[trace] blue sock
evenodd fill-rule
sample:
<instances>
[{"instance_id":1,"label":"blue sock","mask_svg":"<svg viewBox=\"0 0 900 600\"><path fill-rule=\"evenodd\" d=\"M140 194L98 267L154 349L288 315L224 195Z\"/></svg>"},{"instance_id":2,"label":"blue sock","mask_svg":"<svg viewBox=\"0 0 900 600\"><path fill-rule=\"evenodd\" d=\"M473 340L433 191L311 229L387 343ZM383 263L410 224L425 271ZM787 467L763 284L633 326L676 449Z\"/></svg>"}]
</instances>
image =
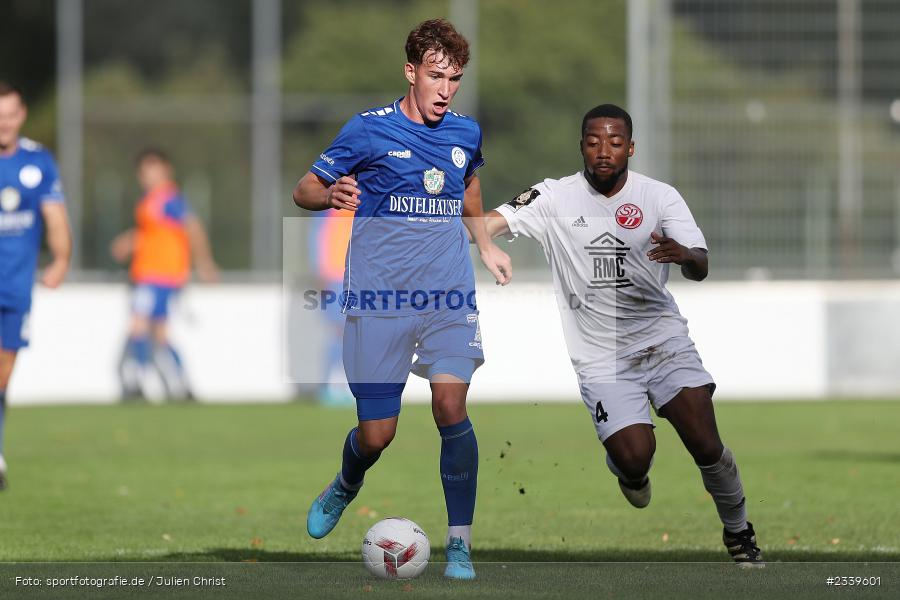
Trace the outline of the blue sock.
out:
<instances>
[{"instance_id":1,"label":"blue sock","mask_svg":"<svg viewBox=\"0 0 900 600\"><path fill-rule=\"evenodd\" d=\"M183 372L183 362L179 354L172 345L166 344L163 348L163 352L169 355L173 361L179 372Z\"/></svg>"},{"instance_id":2,"label":"blue sock","mask_svg":"<svg viewBox=\"0 0 900 600\"><path fill-rule=\"evenodd\" d=\"M152 347L149 336L142 336L140 337L131 338L129 342L128 354L134 358L140 365L145 366L149 364L152 356Z\"/></svg>"},{"instance_id":3,"label":"blue sock","mask_svg":"<svg viewBox=\"0 0 900 600\"><path fill-rule=\"evenodd\" d=\"M6 390L2 389L0 392L0 456L3 452L3 443L4 423L6 403Z\"/></svg>"},{"instance_id":4,"label":"blue sock","mask_svg":"<svg viewBox=\"0 0 900 600\"><path fill-rule=\"evenodd\" d=\"M365 473L380 457L381 451L371 456L363 456L358 444L356 437L358 428L354 427L349 433L345 441L343 452L343 459L341 471L341 485L349 491L357 491L362 485Z\"/></svg>"},{"instance_id":5,"label":"blue sock","mask_svg":"<svg viewBox=\"0 0 900 600\"><path fill-rule=\"evenodd\" d=\"M468 418L457 424L438 428L442 439L440 466L441 479L447 508L449 526L463 526L472 524L475 506L478 464L478 453L477 442L472 423Z\"/></svg>"}]
</instances>

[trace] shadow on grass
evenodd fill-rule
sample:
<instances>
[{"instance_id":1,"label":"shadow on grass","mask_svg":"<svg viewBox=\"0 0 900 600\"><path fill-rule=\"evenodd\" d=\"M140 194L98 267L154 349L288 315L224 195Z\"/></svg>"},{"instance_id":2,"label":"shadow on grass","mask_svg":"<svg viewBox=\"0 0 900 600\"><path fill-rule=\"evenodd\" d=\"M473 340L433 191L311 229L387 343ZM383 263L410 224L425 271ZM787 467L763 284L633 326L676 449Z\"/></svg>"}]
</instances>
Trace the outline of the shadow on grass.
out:
<instances>
[{"instance_id":1,"label":"shadow on grass","mask_svg":"<svg viewBox=\"0 0 900 600\"><path fill-rule=\"evenodd\" d=\"M729 562L726 552L698 550L646 551L622 550L587 551L548 551L513 549L476 549L473 557L476 563L565 562L703 562L715 563ZM172 553L153 560L163 562L353 562L360 559L354 554L275 551L255 549L215 548L198 552ZM830 552L773 550L765 553L766 560L770 562L900 562L900 552ZM443 560L442 552L433 550L433 560L439 562Z\"/></svg>"},{"instance_id":2,"label":"shadow on grass","mask_svg":"<svg viewBox=\"0 0 900 600\"><path fill-rule=\"evenodd\" d=\"M900 452L871 451L844 449L840 450L828 449L822 449L810 453L811 457L818 460L859 463L864 462L893 463L900 463Z\"/></svg>"}]
</instances>

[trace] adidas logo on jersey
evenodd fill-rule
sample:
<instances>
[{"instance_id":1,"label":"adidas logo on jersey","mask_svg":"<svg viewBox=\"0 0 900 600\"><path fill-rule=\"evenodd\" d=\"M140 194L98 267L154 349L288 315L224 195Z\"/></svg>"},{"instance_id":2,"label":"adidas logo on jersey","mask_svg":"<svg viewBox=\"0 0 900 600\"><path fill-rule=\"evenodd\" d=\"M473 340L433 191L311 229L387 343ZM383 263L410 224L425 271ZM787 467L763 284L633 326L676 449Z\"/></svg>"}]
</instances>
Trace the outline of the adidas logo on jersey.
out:
<instances>
[{"instance_id":1,"label":"adidas logo on jersey","mask_svg":"<svg viewBox=\"0 0 900 600\"><path fill-rule=\"evenodd\" d=\"M588 224L583 216L580 216L577 220L572 223L572 227L588 227Z\"/></svg>"}]
</instances>

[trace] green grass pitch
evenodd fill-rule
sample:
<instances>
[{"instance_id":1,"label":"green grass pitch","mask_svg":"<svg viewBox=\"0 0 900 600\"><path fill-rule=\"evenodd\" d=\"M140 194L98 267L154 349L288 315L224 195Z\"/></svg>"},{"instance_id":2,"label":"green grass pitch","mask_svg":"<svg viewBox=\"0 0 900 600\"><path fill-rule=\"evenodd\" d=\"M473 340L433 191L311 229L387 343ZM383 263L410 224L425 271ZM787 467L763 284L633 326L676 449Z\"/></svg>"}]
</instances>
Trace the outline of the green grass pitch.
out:
<instances>
[{"instance_id":1,"label":"green grass pitch","mask_svg":"<svg viewBox=\"0 0 900 600\"><path fill-rule=\"evenodd\" d=\"M129 561L167 563L170 572L193 562L254 563L357 560L363 534L377 519L398 514L417 521L431 537L434 561L441 561L446 519L437 469L440 443L427 406L405 406L396 440L368 476L365 487L333 533L321 541L310 540L304 529L307 505L338 470L342 440L355 421L354 411L298 403L285 405L149 405L11 408L7 417L6 456L10 466L10 489L0 494L0 560L9 563L56 561ZM565 597L597 591L597 581L647 583L669 577L669 597L714 590L720 578L763 578L755 574L736 574L721 543L721 525L692 461L668 423L658 418L652 503L640 512L627 504L606 468L588 413L580 404L532 403L470 406L481 455L473 557L479 570L478 597L501 597L518 585L520 597ZM747 493L749 512L769 564L765 581L789 590L793 562L856 562L833 575L861 575L887 569L879 591L900 592L898 565L876 566L900 561L900 403L891 401L719 403L716 410L723 439L736 455ZM283 582L288 571L302 585L325 585L317 597L386 596L402 591L421 597L451 597L453 590L441 581L439 564L411 584L370 580L358 564L259 566L259 575ZM7 563L2 569L1 590L15 569ZM696 565L609 565L623 563L707 563ZM524 566L519 562L569 564ZM803 587L791 596L804 597Z\"/></svg>"}]
</instances>

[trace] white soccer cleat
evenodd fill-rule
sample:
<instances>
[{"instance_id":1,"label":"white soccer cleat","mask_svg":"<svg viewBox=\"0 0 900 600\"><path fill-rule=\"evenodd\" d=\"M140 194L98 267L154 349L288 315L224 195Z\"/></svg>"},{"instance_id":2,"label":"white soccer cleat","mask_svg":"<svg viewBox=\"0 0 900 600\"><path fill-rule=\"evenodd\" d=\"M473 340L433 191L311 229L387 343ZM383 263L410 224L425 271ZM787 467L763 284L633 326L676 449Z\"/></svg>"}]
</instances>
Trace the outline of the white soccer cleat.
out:
<instances>
[{"instance_id":1,"label":"white soccer cleat","mask_svg":"<svg viewBox=\"0 0 900 600\"><path fill-rule=\"evenodd\" d=\"M7 486L7 466L3 456L0 454L0 491L4 490Z\"/></svg>"},{"instance_id":2,"label":"white soccer cleat","mask_svg":"<svg viewBox=\"0 0 900 600\"><path fill-rule=\"evenodd\" d=\"M637 508L644 508L650 503L651 497L651 487L649 477L645 477L643 485L636 489L627 485L620 479L618 480L620 489L625 497L631 505Z\"/></svg>"}]
</instances>

